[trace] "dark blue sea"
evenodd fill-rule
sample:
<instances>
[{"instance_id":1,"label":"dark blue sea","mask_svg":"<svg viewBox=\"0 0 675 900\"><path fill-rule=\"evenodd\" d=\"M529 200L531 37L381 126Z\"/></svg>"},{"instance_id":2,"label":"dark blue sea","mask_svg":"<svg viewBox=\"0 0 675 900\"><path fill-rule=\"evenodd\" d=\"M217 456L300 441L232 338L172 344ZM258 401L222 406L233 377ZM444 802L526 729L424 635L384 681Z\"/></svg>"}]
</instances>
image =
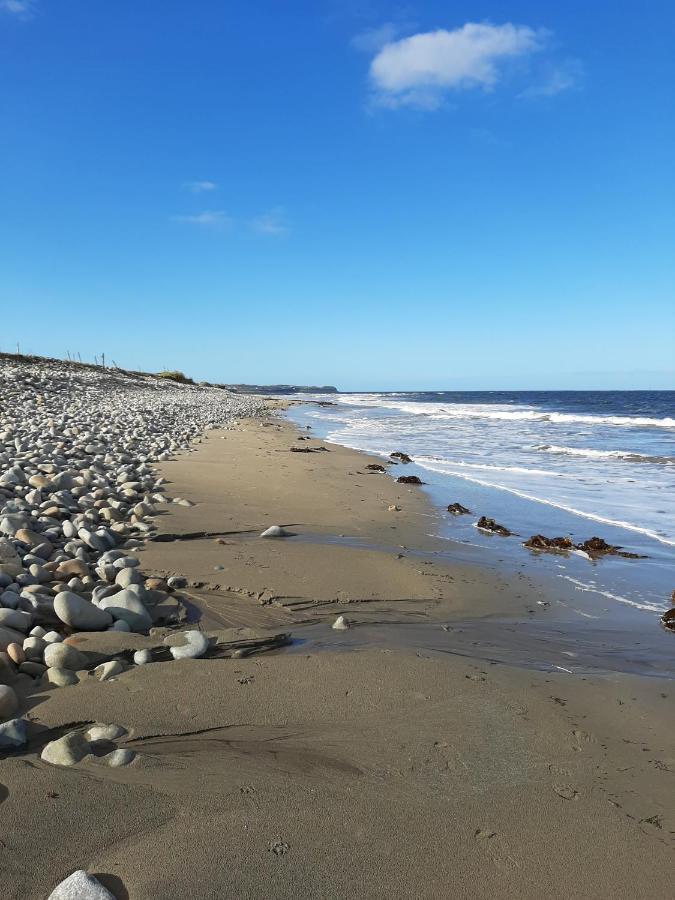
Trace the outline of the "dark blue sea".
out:
<instances>
[{"instance_id":1,"label":"dark blue sea","mask_svg":"<svg viewBox=\"0 0 675 900\"><path fill-rule=\"evenodd\" d=\"M419 474L440 509L457 500L472 510L472 516L443 518L441 537L487 548L507 565L518 566L523 554L533 555L522 547L522 540L531 534L570 535L576 542L597 535L632 552L648 555L646 560L605 559L597 562L546 555L546 560L538 563L557 577L567 579L580 593L591 592L611 603L623 603L652 614L667 608L675 585L675 391L576 392L472 392L362 393L332 395L304 395L309 403L292 408L289 417L327 440L387 457L396 449L408 453L414 461L405 472ZM518 538L504 539L486 535L474 527L479 515L491 516L518 534Z\"/></svg>"}]
</instances>

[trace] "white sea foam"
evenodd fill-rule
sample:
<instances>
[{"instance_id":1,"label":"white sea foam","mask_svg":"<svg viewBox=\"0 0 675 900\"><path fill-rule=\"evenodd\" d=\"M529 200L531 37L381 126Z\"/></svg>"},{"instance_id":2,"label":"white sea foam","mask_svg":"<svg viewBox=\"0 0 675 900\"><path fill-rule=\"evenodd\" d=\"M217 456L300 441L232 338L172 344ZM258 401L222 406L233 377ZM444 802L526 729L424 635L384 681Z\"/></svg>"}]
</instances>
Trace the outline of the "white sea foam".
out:
<instances>
[{"instance_id":1,"label":"white sea foam","mask_svg":"<svg viewBox=\"0 0 675 900\"><path fill-rule=\"evenodd\" d=\"M442 466L426 463L416 460L422 467L436 472L461 478L486 487L502 490L527 500L539 503L559 509L565 512L604 524L621 528L642 534L668 546L675 546L675 540L658 533L652 529L621 520L614 519L572 507L556 500L539 497L515 488L476 477L458 468L451 463Z\"/></svg>"},{"instance_id":2,"label":"white sea foam","mask_svg":"<svg viewBox=\"0 0 675 900\"><path fill-rule=\"evenodd\" d=\"M639 602L598 588L567 575L560 575L559 573L558 577L574 584L578 591L594 593L609 599L629 605L635 608L656 613L663 613L668 607L665 605L658 605L651 603Z\"/></svg>"},{"instance_id":3,"label":"white sea foam","mask_svg":"<svg viewBox=\"0 0 675 900\"><path fill-rule=\"evenodd\" d=\"M500 421L515 421L548 422L556 424L571 424L604 425L620 427L642 427L675 428L675 418L669 417L659 418L644 416L626 416L566 413L537 409L530 407L516 406L509 408L495 404L458 404L418 402L400 400L379 395L350 395L340 397L340 403L352 406L369 406L402 411L417 416L424 416L436 419L480 419Z\"/></svg>"},{"instance_id":4,"label":"white sea foam","mask_svg":"<svg viewBox=\"0 0 675 900\"><path fill-rule=\"evenodd\" d=\"M580 448L543 444L532 446L533 450L564 456L572 456L593 459L621 459L631 462L641 462L665 465L675 465L675 457L646 455L630 451L618 450L607 450L587 448Z\"/></svg>"}]
</instances>

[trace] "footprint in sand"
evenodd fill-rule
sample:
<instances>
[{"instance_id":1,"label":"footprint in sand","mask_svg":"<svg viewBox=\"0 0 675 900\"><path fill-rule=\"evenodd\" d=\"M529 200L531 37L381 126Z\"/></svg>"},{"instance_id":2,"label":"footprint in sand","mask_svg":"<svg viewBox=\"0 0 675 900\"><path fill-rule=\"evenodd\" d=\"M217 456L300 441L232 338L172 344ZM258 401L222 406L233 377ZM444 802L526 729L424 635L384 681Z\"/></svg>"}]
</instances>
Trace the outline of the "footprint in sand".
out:
<instances>
[{"instance_id":1,"label":"footprint in sand","mask_svg":"<svg viewBox=\"0 0 675 900\"><path fill-rule=\"evenodd\" d=\"M584 745L597 743L596 739L593 735L589 734L584 731L579 729L572 730L572 736L574 739L573 750L579 751L583 749Z\"/></svg>"}]
</instances>

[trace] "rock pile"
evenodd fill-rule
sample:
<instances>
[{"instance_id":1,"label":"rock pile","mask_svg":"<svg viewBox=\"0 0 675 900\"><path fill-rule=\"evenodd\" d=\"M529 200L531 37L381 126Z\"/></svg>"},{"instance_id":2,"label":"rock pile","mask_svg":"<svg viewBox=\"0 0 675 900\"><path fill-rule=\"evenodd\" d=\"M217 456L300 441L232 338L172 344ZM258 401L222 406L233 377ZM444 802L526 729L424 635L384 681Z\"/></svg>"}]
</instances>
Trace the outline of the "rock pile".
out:
<instances>
[{"instance_id":1,"label":"rock pile","mask_svg":"<svg viewBox=\"0 0 675 900\"><path fill-rule=\"evenodd\" d=\"M0 356L0 724L0 746L14 746L25 732L16 717L20 704L15 688L28 679L40 679L57 686L77 683L76 671L87 667L83 654L67 640L75 631L145 631L171 613L171 584L142 576L136 551L152 533L158 504L169 502L162 479L154 471L152 465L194 448L205 430L227 426L235 419L263 412L264 400L230 393L220 389L177 384L163 379L61 363ZM122 670L118 660L101 665L95 674L103 681ZM179 655L196 655L197 644Z\"/></svg>"}]
</instances>

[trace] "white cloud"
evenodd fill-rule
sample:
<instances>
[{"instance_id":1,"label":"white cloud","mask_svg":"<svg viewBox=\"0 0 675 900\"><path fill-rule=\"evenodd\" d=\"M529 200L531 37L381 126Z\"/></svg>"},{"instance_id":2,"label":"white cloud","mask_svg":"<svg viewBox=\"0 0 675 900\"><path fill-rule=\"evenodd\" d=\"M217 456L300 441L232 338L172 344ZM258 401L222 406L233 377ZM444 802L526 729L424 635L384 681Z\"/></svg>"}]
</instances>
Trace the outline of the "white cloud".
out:
<instances>
[{"instance_id":1,"label":"white cloud","mask_svg":"<svg viewBox=\"0 0 675 900\"><path fill-rule=\"evenodd\" d=\"M547 32L509 23L498 25L468 23L451 31L440 29L385 43L371 62L370 77L376 103L392 108L408 105L429 109L437 108L442 102L445 92L473 88L492 89L502 74L501 66L509 59L525 56L542 49Z\"/></svg>"},{"instance_id":2,"label":"white cloud","mask_svg":"<svg viewBox=\"0 0 675 900\"><path fill-rule=\"evenodd\" d=\"M210 192L217 190L218 184L212 181L206 180L189 181L185 185L186 188L194 193Z\"/></svg>"},{"instance_id":3,"label":"white cloud","mask_svg":"<svg viewBox=\"0 0 675 900\"><path fill-rule=\"evenodd\" d=\"M584 74L584 68L580 60L570 58L555 66L551 67L540 82L533 85L521 93L519 97L530 98L549 97L554 96L564 91L578 87L582 82Z\"/></svg>"},{"instance_id":4,"label":"white cloud","mask_svg":"<svg viewBox=\"0 0 675 900\"><path fill-rule=\"evenodd\" d=\"M276 207L254 218L251 223L252 228L260 234L271 236L282 236L288 234L290 229L287 223L284 211L282 207Z\"/></svg>"},{"instance_id":5,"label":"white cloud","mask_svg":"<svg viewBox=\"0 0 675 900\"><path fill-rule=\"evenodd\" d=\"M0 0L0 10L13 15L21 19L28 19L32 17L35 7L35 0Z\"/></svg>"},{"instance_id":6,"label":"white cloud","mask_svg":"<svg viewBox=\"0 0 675 900\"><path fill-rule=\"evenodd\" d=\"M204 211L198 214L180 215L172 217L174 221L194 225L216 228L229 228L233 222L228 215L223 211Z\"/></svg>"}]
</instances>

